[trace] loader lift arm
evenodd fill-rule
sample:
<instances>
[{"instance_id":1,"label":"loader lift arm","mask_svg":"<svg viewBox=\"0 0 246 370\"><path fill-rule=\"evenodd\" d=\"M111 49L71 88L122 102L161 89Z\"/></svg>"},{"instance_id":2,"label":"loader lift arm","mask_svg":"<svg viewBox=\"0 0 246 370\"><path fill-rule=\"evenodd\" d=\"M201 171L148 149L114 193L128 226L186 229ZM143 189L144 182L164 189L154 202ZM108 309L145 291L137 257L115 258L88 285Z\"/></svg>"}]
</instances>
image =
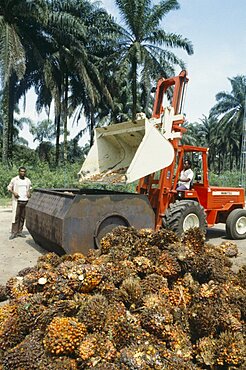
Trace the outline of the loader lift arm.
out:
<instances>
[{"instance_id":1,"label":"loader lift arm","mask_svg":"<svg viewBox=\"0 0 246 370\"><path fill-rule=\"evenodd\" d=\"M157 84L156 91L156 95L154 104L152 118L160 118L161 114L163 114L164 110L163 105L163 98L167 91L171 86L174 86L173 96L172 100L171 105L174 109L174 114L178 114L182 113L182 110L184 101L186 85L188 81L187 72L184 70L177 76L166 79L164 78L159 79Z\"/></svg>"}]
</instances>

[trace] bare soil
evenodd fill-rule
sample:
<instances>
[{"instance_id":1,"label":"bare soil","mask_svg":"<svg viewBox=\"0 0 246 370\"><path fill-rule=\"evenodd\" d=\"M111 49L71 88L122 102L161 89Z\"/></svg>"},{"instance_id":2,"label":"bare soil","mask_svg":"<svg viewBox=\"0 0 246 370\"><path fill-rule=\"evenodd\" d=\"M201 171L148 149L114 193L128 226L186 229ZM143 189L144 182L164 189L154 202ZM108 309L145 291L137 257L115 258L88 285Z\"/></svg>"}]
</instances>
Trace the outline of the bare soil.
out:
<instances>
[{"instance_id":1,"label":"bare soil","mask_svg":"<svg viewBox=\"0 0 246 370\"><path fill-rule=\"evenodd\" d=\"M26 237L26 238L19 237L9 241L11 227L12 215L12 211L11 207L0 207L0 273L0 284L5 284L10 277L16 276L18 272L22 269L27 267L31 267L35 265L39 256L43 254L48 253L46 251L36 244L29 233L25 227L23 231Z\"/></svg>"}]
</instances>

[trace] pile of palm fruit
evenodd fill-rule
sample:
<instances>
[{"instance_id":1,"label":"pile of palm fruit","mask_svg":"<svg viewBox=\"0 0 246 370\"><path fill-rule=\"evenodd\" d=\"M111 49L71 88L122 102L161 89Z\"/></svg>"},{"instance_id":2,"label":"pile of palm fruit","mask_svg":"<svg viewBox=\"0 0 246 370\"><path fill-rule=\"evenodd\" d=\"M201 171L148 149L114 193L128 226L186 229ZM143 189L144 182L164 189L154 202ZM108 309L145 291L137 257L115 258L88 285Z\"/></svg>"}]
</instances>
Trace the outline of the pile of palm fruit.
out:
<instances>
[{"instance_id":1,"label":"pile of palm fruit","mask_svg":"<svg viewBox=\"0 0 246 370\"><path fill-rule=\"evenodd\" d=\"M204 235L197 229L191 229L179 239L173 232L166 230L156 232L131 228L118 227L101 239L101 250L91 250L86 257L79 253L61 256L51 253L41 256L33 268L26 268L0 288L0 300L8 299L0 308L0 370L43 370L90 369L99 370L130 369L135 370L170 369L174 370L205 369L246 369L245 323L246 311L246 265L236 272L231 269L232 263L228 256L235 256L238 252L234 243L226 243L216 246L205 243Z\"/></svg>"}]
</instances>

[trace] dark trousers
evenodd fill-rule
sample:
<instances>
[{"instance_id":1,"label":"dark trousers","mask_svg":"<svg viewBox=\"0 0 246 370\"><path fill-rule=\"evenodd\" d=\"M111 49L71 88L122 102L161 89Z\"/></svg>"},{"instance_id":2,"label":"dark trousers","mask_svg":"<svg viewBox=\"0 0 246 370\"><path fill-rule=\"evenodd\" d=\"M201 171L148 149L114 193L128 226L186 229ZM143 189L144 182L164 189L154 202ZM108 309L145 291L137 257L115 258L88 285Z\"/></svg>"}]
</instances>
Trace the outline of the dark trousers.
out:
<instances>
[{"instance_id":1,"label":"dark trousers","mask_svg":"<svg viewBox=\"0 0 246 370\"><path fill-rule=\"evenodd\" d=\"M12 234L22 233L20 232L22 232L25 220L25 216L26 212L25 208L27 203L27 201L17 201L17 206L15 218L15 221L16 222L12 223Z\"/></svg>"}]
</instances>

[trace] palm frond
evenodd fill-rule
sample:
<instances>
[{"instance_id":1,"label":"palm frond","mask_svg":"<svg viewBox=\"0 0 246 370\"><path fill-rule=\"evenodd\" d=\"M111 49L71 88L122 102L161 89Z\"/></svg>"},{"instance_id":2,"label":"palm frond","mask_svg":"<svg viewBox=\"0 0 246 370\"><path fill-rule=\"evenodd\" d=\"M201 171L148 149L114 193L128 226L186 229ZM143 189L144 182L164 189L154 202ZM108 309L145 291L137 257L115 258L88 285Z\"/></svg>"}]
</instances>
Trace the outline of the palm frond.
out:
<instances>
[{"instance_id":1,"label":"palm frond","mask_svg":"<svg viewBox=\"0 0 246 370\"><path fill-rule=\"evenodd\" d=\"M192 43L186 38L184 38L180 35L179 35L172 33L168 33L163 30L159 29L154 29L156 30L153 30L152 34L148 35L144 41L147 41L153 44L153 45L157 44L172 48L180 48L184 49L187 53L188 55L192 55L194 51Z\"/></svg>"},{"instance_id":2,"label":"palm frond","mask_svg":"<svg viewBox=\"0 0 246 370\"><path fill-rule=\"evenodd\" d=\"M26 68L25 61L25 52L19 36L18 35L15 30L15 28L7 23L6 22L2 33L0 37L0 59L2 63L0 67L1 76L4 84L5 85L12 73L16 73L19 79L23 77Z\"/></svg>"},{"instance_id":3,"label":"palm frond","mask_svg":"<svg viewBox=\"0 0 246 370\"><path fill-rule=\"evenodd\" d=\"M130 29L131 33L135 35L135 38L138 38L140 35L140 29L143 27L142 22L143 19L146 14L146 10L147 10L151 3L151 1L149 0L115 0L116 3L118 7L123 20L126 26Z\"/></svg>"},{"instance_id":4,"label":"palm frond","mask_svg":"<svg viewBox=\"0 0 246 370\"><path fill-rule=\"evenodd\" d=\"M146 20L145 27L147 31L146 33L154 29L158 26L160 22L170 11L179 9L181 7L180 6L177 0L162 0L157 4L153 6L149 15Z\"/></svg>"}]
</instances>

